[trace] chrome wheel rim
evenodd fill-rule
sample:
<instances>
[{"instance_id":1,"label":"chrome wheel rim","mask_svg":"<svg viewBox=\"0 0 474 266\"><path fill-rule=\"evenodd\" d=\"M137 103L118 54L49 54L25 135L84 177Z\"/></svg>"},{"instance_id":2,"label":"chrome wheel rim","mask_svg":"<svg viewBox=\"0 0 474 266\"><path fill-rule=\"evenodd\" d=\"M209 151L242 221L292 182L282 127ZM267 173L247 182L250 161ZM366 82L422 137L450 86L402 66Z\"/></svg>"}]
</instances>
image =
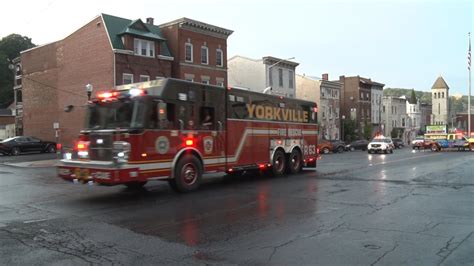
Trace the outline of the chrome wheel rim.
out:
<instances>
[{"instance_id":1,"label":"chrome wheel rim","mask_svg":"<svg viewBox=\"0 0 474 266\"><path fill-rule=\"evenodd\" d=\"M181 172L181 176L183 180L187 185L191 185L195 183L197 179L197 173L195 165L191 163L188 163L184 165Z\"/></svg>"}]
</instances>

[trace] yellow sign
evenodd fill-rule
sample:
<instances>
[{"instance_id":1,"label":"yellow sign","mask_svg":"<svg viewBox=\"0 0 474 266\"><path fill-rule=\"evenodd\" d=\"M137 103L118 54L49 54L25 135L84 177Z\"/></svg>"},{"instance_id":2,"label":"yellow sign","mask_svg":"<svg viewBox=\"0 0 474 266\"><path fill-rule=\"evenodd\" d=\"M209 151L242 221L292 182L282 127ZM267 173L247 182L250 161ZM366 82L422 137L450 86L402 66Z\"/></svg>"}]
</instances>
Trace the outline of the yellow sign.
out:
<instances>
[{"instance_id":1,"label":"yellow sign","mask_svg":"<svg viewBox=\"0 0 474 266\"><path fill-rule=\"evenodd\" d=\"M297 110L285 108L280 108L276 107L266 106L251 104L246 104L249 115L249 118L255 118L263 120L272 120L290 122L308 122L309 114L307 111Z\"/></svg>"}]
</instances>

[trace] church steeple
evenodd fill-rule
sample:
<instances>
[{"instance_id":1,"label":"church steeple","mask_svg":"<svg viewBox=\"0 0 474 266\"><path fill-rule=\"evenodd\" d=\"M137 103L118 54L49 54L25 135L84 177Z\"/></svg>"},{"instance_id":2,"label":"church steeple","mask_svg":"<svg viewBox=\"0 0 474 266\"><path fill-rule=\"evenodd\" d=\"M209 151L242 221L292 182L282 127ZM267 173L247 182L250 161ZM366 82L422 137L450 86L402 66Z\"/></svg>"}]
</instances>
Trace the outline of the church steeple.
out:
<instances>
[{"instance_id":1,"label":"church steeple","mask_svg":"<svg viewBox=\"0 0 474 266\"><path fill-rule=\"evenodd\" d=\"M449 87L441 75L436 79L436 80L431 89L433 90L434 89L445 89L449 90Z\"/></svg>"}]
</instances>

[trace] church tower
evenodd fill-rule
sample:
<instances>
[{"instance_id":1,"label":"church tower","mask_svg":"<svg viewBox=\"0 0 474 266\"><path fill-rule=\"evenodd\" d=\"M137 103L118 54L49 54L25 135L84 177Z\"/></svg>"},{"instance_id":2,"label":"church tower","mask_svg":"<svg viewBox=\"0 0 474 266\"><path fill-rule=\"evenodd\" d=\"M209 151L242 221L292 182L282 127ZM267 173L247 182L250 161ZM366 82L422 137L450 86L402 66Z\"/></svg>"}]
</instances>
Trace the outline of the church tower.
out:
<instances>
[{"instance_id":1,"label":"church tower","mask_svg":"<svg viewBox=\"0 0 474 266\"><path fill-rule=\"evenodd\" d=\"M449 117L449 87L441 75L436 79L436 80L432 87L432 106L431 125L447 125Z\"/></svg>"}]
</instances>

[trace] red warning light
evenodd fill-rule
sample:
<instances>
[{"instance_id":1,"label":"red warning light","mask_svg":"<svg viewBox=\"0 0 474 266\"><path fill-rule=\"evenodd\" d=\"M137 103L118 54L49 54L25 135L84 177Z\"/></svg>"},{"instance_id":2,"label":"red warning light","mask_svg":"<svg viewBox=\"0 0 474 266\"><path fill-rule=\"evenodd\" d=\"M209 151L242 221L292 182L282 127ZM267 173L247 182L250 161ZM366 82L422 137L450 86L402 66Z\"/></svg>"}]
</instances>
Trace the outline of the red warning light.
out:
<instances>
[{"instance_id":1,"label":"red warning light","mask_svg":"<svg viewBox=\"0 0 474 266\"><path fill-rule=\"evenodd\" d=\"M313 110L313 112L317 113L318 111L318 107L314 107Z\"/></svg>"}]
</instances>

